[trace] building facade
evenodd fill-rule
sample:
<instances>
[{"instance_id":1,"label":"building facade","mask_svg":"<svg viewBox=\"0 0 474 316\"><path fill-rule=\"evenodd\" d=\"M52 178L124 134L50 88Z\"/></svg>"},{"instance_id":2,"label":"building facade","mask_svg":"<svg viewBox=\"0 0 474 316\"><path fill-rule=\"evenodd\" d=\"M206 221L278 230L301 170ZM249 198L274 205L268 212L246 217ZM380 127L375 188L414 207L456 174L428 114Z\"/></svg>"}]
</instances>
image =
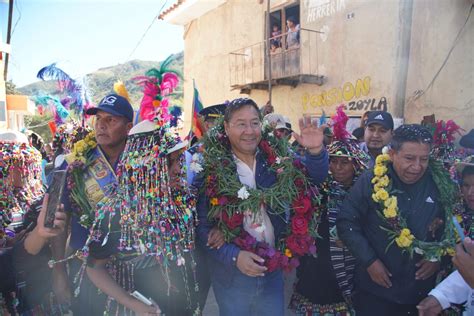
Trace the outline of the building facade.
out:
<instances>
[{"instance_id":1,"label":"building facade","mask_svg":"<svg viewBox=\"0 0 474 316\"><path fill-rule=\"evenodd\" d=\"M204 105L215 104L241 96L249 96L263 106L269 99L268 80L271 75L272 102L276 112L288 116L294 124L301 115L319 116L324 111L330 116L341 103L346 105L348 115L358 117L368 110L385 110L391 112L398 122L420 122L424 115L435 114L437 119L453 119L466 130L473 128L474 108L473 104L474 84L474 20L471 0L383 0L270 0L270 28L267 27L267 0L180 0L161 15L160 19L184 26L184 87L185 125L190 123L194 79ZM298 27L297 46L290 47L291 35L287 33L287 20L295 20ZM266 47L269 36L281 43L267 58ZM271 31L279 31L283 35L276 35Z\"/></svg>"}]
</instances>

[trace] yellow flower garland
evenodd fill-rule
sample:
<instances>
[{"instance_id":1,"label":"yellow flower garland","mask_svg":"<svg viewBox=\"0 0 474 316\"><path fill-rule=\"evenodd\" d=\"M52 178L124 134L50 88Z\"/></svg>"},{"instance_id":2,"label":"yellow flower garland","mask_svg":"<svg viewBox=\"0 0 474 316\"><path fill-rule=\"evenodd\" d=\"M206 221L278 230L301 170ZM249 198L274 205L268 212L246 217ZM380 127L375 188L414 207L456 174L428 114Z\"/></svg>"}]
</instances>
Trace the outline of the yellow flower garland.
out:
<instances>
[{"instance_id":1,"label":"yellow flower garland","mask_svg":"<svg viewBox=\"0 0 474 316\"><path fill-rule=\"evenodd\" d=\"M73 156L77 159L74 160L84 160L85 163L85 154L91 149L96 148L97 144L95 140L95 133L96 132L92 131L83 139L75 143L72 152Z\"/></svg>"},{"instance_id":2,"label":"yellow flower garland","mask_svg":"<svg viewBox=\"0 0 474 316\"><path fill-rule=\"evenodd\" d=\"M374 177L371 182L374 184L374 194L372 194L372 198L375 202L379 203L383 202L384 209L383 210L383 215L388 219L392 219L397 217L399 213L398 206L398 201L396 196L390 196L387 189L390 184L390 180L387 175L388 169L386 164L391 160L389 154L382 154L377 157L374 169ZM413 236L408 228L403 228L400 233L400 234L395 240L398 246L402 248L406 248L410 247L415 237Z\"/></svg>"},{"instance_id":3,"label":"yellow flower garland","mask_svg":"<svg viewBox=\"0 0 474 316\"><path fill-rule=\"evenodd\" d=\"M376 158L376 162L374 168L374 176L371 181L373 185L373 190L372 199L381 206L380 214L384 219L387 226L381 228L388 232L389 238L399 247L413 255L413 251L423 255L427 260L439 260L441 256L454 254L454 247L456 240L456 235L454 226L451 220L453 212L459 205L457 199L452 192L455 192L454 185L440 162L430 160L429 166L434 180L439 190L444 194L440 198L440 202L446 213L446 222L442 240L438 242L426 242L416 239L407 226L406 221L400 215L397 197L391 194L392 186L392 182L388 174L388 164L391 160L387 153L383 153ZM446 192L451 192L447 195Z\"/></svg>"}]
</instances>

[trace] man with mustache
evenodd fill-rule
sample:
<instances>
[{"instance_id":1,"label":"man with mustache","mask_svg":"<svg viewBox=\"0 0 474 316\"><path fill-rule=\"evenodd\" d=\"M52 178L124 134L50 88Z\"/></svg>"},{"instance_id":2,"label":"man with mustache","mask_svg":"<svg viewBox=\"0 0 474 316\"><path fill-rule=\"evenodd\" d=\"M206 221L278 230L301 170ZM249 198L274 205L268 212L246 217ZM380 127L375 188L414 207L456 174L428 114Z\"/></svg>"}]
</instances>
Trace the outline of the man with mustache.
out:
<instances>
[{"instance_id":1,"label":"man with mustache","mask_svg":"<svg viewBox=\"0 0 474 316\"><path fill-rule=\"evenodd\" d=\"M63 260L66 254L72 254L83 247L88 236L89 228L85 223L85 219L89 218L89 223L93 222L95 206L107 196L116 182L116 169L120 156L124 149L128 133L133 125L133 108L127 99L117 94L109 94L102 99L97 107L89 108L85 113L89 115L95 115L95 121L94 125L95 137L91 135L86 137L86 142L75 148L72 154L67 156L60 169L67 169L69 165L77 163L77 151L84 150L82 156L88 160L86 169L82 171L83 183L78 182L71 174L62 198L65 211L70 215L70 231L69 242L66 249L68 227L65 232L54 240L53 253L54 260ZM84 274L79 290L79 295L73 298L71 308L74 315L102 315L105 302L105 295L99 295L96 288ZM61 289L65 300L72 299L66 275L65 263L61 262L54 265L54 286ZM75 256L69 263L69 277L71 285L75 287L72 281L78 273L83 262ZM77 197L72 187L82 187L85 196ZM83 208L80 199L85 200L90 207L89 211Z\"/></svg>"}]
</instances>

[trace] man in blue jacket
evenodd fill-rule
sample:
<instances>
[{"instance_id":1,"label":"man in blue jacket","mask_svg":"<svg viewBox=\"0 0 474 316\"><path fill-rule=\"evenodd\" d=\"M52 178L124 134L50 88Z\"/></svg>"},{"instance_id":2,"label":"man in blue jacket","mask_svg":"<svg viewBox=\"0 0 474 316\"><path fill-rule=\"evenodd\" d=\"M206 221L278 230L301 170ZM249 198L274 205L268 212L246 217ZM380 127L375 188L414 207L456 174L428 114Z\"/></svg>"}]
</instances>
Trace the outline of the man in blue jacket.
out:
<instances>
[{"instance_id":1,"label":"man in blue jacket","mask_svg":"<svg viewBox=\"0 0 474 316\"><path fill-rule=\"evenodd\" d=\"M417 315L416 305L421 301L435 284L436 275L441 263L423 259L418 253L411 256L390 239L387 230L387 225L382 218L379 204L372 199L374 170L368 170L356 182L344 201L337 219L337 231L340 238L352 253L357 261L355 276L355 309L358 316L374 316L383 315L390 316ZM432 175L432 170L428 168L432 139L430 132L419 124L401 125L394 132L389 153L391 161L387 167L387 175L392 182L390 193L397 197L399 215L405 220L410 231L418 239L428 242L439 241L443 232L444 210L440 202L440 194Z\"/></svg>"},{"instance_id":2,"label":"man in blue jacket","mask_svg":"<svg viewBox=\"0 0 474 316\"><path fill-rule=\"evenodd\" d=\"M282 270L267 272L263 259L255 253L243 250L233 243L226 243L218 249L205 248L209 254L209 261L212 283L221 315L269 315L276 316L284 314L283 284ZM224 126L236 164L239 180L242 184L252 188L271 188L277 181L276 173L269 168L262 153L257 150L259 144L262 138L261 131L261 117L257 106L252 99L235 99L228 105L224 118ZM300 119L301 135L293 134L301 145L306 148L305 163L312 182L316 184L322 182L328 174L328 156L323 144L323 127L317 127L310 118ZM271 245L279 240L288 223L284 215L275 214L268 210L264 210L261 214L261 220L257 228L254 222L247 226L244 218L243 228L252 236L260 235L265 242ZM210 202L204 191L200 193L197 206L199 222L197 229L198 240L202 245L206 245L209 233L214 225L208 218Z\"/></svg>"}]
</instances>

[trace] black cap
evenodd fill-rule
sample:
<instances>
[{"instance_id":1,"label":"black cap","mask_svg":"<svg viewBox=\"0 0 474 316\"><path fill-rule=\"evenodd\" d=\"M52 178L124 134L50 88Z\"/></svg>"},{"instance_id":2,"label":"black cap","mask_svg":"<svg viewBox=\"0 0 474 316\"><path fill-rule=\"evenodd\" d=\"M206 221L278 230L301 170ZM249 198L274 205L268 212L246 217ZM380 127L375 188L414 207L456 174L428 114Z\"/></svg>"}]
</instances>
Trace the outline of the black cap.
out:
<instances>
[{"instance_id":1,"label":"black cap","mask_svg":"<svg viewBox=\"0 0 474 316\"><path fill-rule=\"evenodd\" d=\"M224 116L225 111L227 106L227 103L222 103L224 104L220 104L209 106L203 109L199 112L199 115L203 116L205 120L217 118Z\"/></svg>"},{"instance_id":2,"label":"black cap","mask_svg":"<svg viewBox=\"0 0 474 316\"><path fill-rule=\"evenodd\" d=\"M392 117L390 113L382 111L372 111L374 112L370 112L366 121L365 126L368 126L372 124L378 124L389 130L393 130L394 126L393 118Z\"/></svg>"},{"instance_id":3,"label":"black cap","mask_svg":"<svg viewBox=\"0 0 474 316\"><path fill-rule=\"evenodd\" d=\"M470 132L465 135L461 137L459 144L463 147L465 148L469 148L474 149L474 129L471 129Z\"/></svg>"},{"instance_id":4,"label":"black cap","mask_svg":"<svg viewBox=\"0 0 474 316\"><path fill-rule=\"evenodd\" d=\"M134 111L131 105L127 99L117 94L109 94L103 98L100 102L97 107L89 108L86 112L86 114L90 115L94 115L100 110L116 116L126 117L129 122L133 122Z\"/></svg>"}]
</instances>

